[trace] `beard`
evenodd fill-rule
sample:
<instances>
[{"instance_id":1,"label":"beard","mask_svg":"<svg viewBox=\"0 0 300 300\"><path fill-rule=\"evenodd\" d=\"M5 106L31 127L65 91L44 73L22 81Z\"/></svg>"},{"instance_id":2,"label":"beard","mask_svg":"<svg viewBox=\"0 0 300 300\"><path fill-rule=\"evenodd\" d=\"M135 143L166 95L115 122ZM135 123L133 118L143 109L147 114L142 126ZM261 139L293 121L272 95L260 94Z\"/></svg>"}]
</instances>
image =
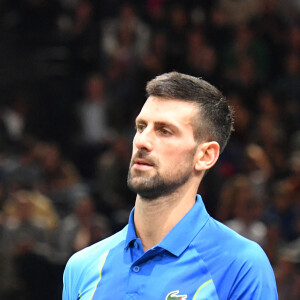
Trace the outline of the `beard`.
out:
<instances>
[{"instance_id":1,"label":"beard","mask_svg":"<svg viewBox=\"0 0 300 300\"><path fill-rule=\"evenodd\" d=\"M185 184L189 179L192 173L193 166L191 162L193 153L191 153L191 157L187 158L184 165L179 166L176 168L171 168L166 174L162 175L157 169L157 163L154 164L153 167L157 173L151 176L144 171L137 170L133 170L132 167L134 159L132 159L129 170L127 180L127 184L130 190L136 193L143 198L149 200L158 198L162 196L166 196L171 194L175 192L178 188ZM138 152L136 156L138 158L146 158L146 156Z\"/></svg>"}]
</instances>

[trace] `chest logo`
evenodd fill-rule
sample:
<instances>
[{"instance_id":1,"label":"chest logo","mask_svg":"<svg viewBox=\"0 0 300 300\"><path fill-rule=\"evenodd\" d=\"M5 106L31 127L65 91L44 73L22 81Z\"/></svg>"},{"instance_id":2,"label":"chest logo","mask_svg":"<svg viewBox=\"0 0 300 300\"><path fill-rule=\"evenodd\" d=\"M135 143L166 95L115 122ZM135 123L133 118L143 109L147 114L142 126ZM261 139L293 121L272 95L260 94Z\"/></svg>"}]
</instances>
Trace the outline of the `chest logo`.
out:
<instances>
[{"instance_id":1,"label":"chest logo","mask_svg":"<svg viewBox=\"0 0 300 300\"><path fill-rule=\"evenodd\" d=\"M168 300L182 300L187 299L187 295L179 295L178 296L179 290L175 290L177 291L173 291L168 294L165 299Z\"/></svg>"}]
</instances>

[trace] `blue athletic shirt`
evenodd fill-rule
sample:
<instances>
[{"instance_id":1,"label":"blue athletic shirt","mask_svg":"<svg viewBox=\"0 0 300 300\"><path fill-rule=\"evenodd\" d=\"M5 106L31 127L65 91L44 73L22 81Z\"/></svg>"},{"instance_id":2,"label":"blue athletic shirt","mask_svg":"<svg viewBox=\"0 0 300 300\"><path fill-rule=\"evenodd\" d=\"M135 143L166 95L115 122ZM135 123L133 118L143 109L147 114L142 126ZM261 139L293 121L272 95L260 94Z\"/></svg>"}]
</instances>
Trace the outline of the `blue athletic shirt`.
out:
<instances>
[{"instance_id":1,"label":"blue athletic shirt","mask_svg":"<svg viewBox=\"0 0 300 300\"><path fill-rule=\"evenodd\" d=\"M140 239L136 237L133 218L134 208L130 214L129 223L124 229L110 237L76 253L69 259L64 272L63 300L110 300L114 299L121 300L137 299L142 300L173 300L177 299L198 300L223 300L227 299L252 300L269 300L278 299L274 274L268 259L261 247L254 242L246 239L214 219L207 212L201 198L198 194L196 203L159 244L144 252Z\"/></svg>"}]
</instances>

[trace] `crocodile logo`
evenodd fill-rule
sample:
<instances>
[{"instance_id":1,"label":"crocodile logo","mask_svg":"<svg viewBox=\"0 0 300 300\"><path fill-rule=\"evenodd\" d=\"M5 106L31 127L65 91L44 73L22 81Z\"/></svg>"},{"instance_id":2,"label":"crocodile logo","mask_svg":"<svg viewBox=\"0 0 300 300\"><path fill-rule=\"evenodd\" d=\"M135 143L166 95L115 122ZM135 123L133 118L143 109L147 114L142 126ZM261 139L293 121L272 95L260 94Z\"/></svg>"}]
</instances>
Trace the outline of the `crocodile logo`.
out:
<instances>
[{"instance_id":1,"label":"crocodile logo","mask_svg":"<svg viewBox=\"0 0 300 300\"><path fill-rule=\"evenodd\" d=\"M177 291L173 291L168 294L165 299L168 300L182 300L187 299L187 295L179 295L178 296L179 290L175 290Z\"/></svg>"},{"instance_id":2,"label":"crocodile logo","mask_svg":"<svg viewBox=\"0 0 300 300\"><path fill-rule=\"evenodd\" d=\"M82 297L82 293L79 291L77 298L77 300L80 300Z\"/></svg>"}]
</instances>

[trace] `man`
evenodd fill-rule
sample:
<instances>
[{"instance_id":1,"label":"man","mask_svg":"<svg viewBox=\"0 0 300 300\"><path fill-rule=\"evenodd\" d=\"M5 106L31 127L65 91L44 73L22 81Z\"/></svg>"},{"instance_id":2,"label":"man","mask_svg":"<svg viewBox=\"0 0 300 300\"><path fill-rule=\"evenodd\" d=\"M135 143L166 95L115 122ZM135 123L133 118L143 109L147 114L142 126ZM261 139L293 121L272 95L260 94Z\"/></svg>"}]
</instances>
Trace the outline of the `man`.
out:
<instances>
[{"instance_id":1,"label":"man","mask_svg":"<svg viewBox=\"0 0 300 300\"><path fill-rule=\"evenodd\" d=\"M108 238L75 254L69 261L65 270L63 300L88 299L164 299L168 300L183 299L248 299L274 300L278 298L273 271L264 252L257 244L242 237L209 216L200 197L197 193L198 187L206 171L214 165L225 146L232 130L233 117L230 109L221 93L213 86L201 79L173 72L156 77L146 85L148 98L136 120L136 134L133 141L133 152L128 175L128 187L137 193L135 207L130 214L129 223L123 230Z\"/></svg>"}]
</instances>

